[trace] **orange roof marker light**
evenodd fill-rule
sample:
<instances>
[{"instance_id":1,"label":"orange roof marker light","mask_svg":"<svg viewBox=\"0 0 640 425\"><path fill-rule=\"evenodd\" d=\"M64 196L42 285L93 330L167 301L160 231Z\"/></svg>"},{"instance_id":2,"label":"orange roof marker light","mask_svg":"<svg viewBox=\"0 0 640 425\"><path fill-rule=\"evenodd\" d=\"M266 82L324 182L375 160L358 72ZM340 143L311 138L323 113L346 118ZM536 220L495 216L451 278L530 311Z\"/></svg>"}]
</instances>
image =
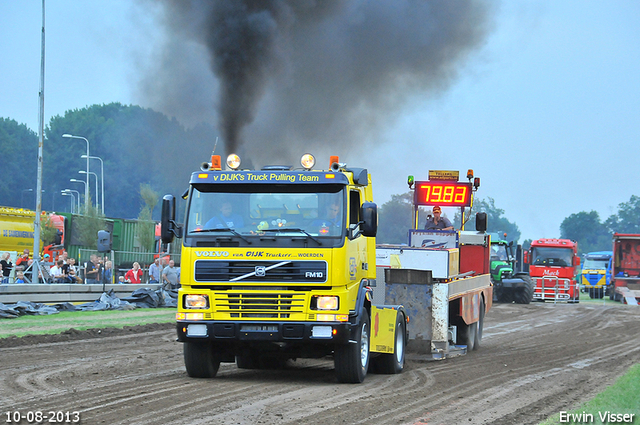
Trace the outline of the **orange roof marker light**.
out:
<instances>
[{"instance_id":1,"label":"orange roof marker light","mask_svg":"<svg viewBox=\"0 0 640 425\"><path fill-rule=\"evenodd\" d=\"M339 156L330 156L330 160L329 169L332 169L333 164L335 163L339 163Z\"/></svg>"},{"instance_id":2,"label":"orange roof marker light","mask_svg":"<svg viewBox=\"0 0 640 425\"><path fill-rule=\"evenodd\" d=\"M222 170L221 160L221 156L219 155L212 155L211 158L211 169L214 170L218 171Z\"/></svg>"}]
</instances>

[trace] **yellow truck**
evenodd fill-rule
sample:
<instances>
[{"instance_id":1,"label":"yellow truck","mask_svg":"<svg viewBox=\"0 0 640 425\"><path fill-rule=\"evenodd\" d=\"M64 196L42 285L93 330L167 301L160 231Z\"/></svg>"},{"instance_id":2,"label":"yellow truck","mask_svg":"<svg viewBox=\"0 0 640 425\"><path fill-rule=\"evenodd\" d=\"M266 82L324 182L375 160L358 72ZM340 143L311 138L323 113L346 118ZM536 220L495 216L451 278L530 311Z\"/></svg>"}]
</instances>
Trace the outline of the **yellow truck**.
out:
<instances>
[{"instance_id":1,"label":"yellow truck","mask_svg":"<svg viewBox=\"0 0 640 425\"><path fill-rule=\"evenodd\" d=\"M398 373L404 368L404 348L407 338L407 317L402 306L376 306L372 304L372 283L375 279L375 236L377 228L377 208L373 202L370 176L366 169L348 167L333 156L328 171L314 171L315 160L310 154L301 159L301 168L274 166L255 171L239 169L239 158L231 155L227 162L228 169L223 172L218 155L191 176L185 224L179 227L175 221L175 199L171 194L163 197L161 234L163 242L170 243L174 236L182 237L181 274L177 318L178 340L184 343L184 360L188 374L193 377L214 377L221 362L236 362L239 368L278 367L289 359L334 356L337 379L342 382L362 382L370 367L383 373Z\"/></svg>"},{"instance_id":2,"label":"yellow truck","mask_svg":"<svg viewBox=\"0 0 640 425\"><path fill-rule=\"evenodd\" d=\"M239 368L279 368L289 359L333 357L338 382L361 383L369 371L389 374L401 372L404 367L406 346L409 341L409 317L402 303L413 294L401 291L402 280L390 282L387 287L399 302L373 302L376 280L376 255L377 207L373 201L371 179L366 169L350 167L331 156L328 170L316 170L313 156L305 153L297 170L287 166L271 166L258 170L241 170L239 157L231 154L223 171L220 157L215 155L191 176L189 188L184 197L187 201L185 224L175 222L175 197L165 194L162 203L161 236L163 243L171 243L175 237L182 238L181 279L176 317L178 341L182 342L187 373L192 377L207 378L216 376L221 362L235 362ZM437 287L433 310L445 321L434 320L432 324L447 328L435 332L434 349L445 353L437 338L449 340L449 305L453 322L459 320L469 335L484 315L478 290L460 287L457 295L450 296L449 287ZM447 279L437 284L452 283L457 277L453 266ZM434 332L429 331L416 334L420 340ZM446 258L458 258L457 248ZM463 304L462 295L474 304ZM467 340L478 338L474 332Z\"/></svg>"}]
</instances>

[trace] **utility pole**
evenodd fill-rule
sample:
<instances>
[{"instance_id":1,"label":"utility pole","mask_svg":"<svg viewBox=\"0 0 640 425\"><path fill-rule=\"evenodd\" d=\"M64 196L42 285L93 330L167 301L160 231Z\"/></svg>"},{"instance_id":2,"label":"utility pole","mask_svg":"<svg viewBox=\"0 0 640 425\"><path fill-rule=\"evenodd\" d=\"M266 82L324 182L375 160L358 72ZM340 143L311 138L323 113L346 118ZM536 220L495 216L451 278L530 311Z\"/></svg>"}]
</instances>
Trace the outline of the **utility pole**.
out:
<instances>
[{"instance_id":1,"label":"utility pole","mask_svg":"<svg viewBox=\"0 0 640 425\"><path fill-rule=\"evenodd\" d=\"M43 156L44 126L44 82L45 60L45 0L42 0L42 21L41 44L41 71L39 101L39 135L37 171L36 202L36 208L34 224L34 235L33 258L34 260L32 273L33 283L39 283L40 262L40 243L41 223L42 201L42 178Z\"/></svg>"}]
</instances>

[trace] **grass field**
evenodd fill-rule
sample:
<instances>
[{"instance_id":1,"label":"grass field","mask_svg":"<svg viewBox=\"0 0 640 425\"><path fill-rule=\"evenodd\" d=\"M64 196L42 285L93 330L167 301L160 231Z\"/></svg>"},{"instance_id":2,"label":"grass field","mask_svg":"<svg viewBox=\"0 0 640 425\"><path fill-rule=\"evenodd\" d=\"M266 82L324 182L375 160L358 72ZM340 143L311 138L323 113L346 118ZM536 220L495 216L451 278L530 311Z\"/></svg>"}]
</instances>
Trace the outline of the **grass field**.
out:
<instances>
[{"instance_id":1,"label":"grass field","mask_svg":"<svg viewBox=\"0 0 640 425\"><path fill-rule=\"evenodd\" d=\"M560 412L540 425L551 425L563 423L578 424L583 423L604 424L617 422L618 423L624 422L621 420L608 420L604 416L608 412L614 414L634 414L633 419L630 416L626 417L633 420L625 423L640 424L640 364L635 364L626 374L621 377L612 385L593 399L576 409L568 412L561 418ZM623 419L623 417L617 417L614 419Z\"/></svg>"},{"instance_id":2,"label":"grass field","mask_svg":"<svg viewBox=\"0 0 640 425\"><path fill-rule=\"evenodd\" d=\"M111 327L120 328L127 326L143 325L153 323L175 322L175 308L159 308L157 309L139 309L127 311L114 310L108 311L82 312L63 312L54 315L38 316L23 316L13 319L0 319L0 338L6 338L12 336L22 337L26 335L43 334L57 334L71 329L82 330Z\"/></svg>"}]
</instances>

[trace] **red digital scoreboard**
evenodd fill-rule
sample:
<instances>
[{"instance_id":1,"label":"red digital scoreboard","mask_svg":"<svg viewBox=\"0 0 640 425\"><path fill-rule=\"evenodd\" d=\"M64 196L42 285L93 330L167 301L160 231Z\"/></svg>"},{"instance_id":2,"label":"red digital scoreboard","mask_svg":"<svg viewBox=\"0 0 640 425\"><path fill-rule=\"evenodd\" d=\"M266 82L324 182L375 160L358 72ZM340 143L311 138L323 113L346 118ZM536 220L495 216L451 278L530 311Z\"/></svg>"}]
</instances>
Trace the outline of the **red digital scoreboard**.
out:
<instances>
[{"instance_id":1,"label":"red digital scoreboard","mask_svg":"<svg viewBox=\"0 0 640 425\"><path fill-rule=\"evenodd\" d=\"M414 205L433 206L437 205L443 207L467 207L471 205L472 183L468 183L453 181L415 181Z\"/></svg>"}]
</instances>

